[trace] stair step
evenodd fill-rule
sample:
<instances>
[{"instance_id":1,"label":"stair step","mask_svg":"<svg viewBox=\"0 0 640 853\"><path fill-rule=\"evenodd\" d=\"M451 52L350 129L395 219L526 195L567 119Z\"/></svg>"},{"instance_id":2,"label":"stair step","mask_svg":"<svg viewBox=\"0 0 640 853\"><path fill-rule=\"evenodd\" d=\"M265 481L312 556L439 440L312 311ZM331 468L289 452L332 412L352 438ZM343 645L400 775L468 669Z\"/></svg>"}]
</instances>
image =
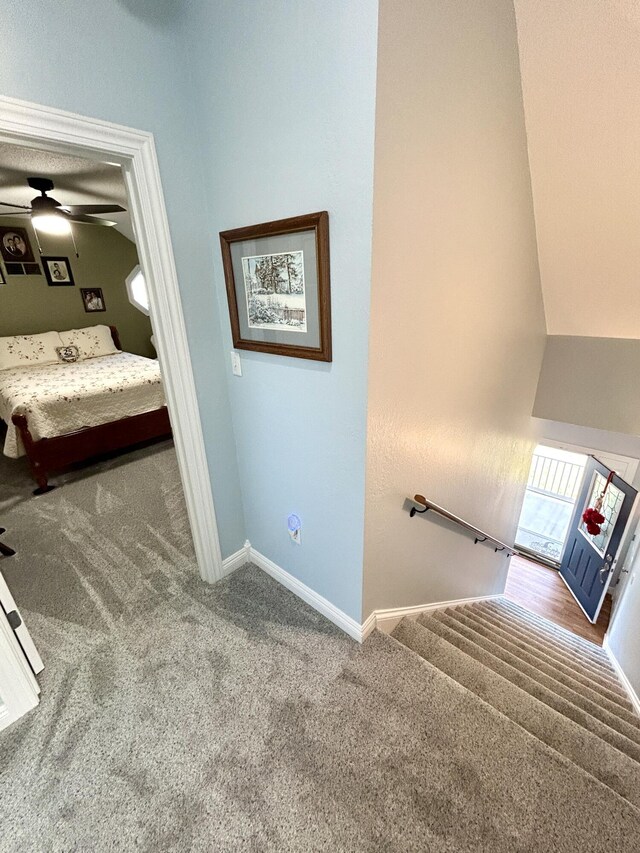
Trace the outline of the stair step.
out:
<instances>
[{"instance_id":1,"label":"stair step","mask_svg":"<svg viewBox=\"0 0 640 853\"><path fill-rule=\"evenodd\" d=\"M631 711L612 701L601 692L578 681L561 671L559 667L538 653L529 652L508 639L506 635L501 635L491 626L487 627L468 613L467 608L456 608L440 612L455 620L485 639L499 645L503 652L507 652L523 664L535 669L541 674L554 681L554 686L557 691L560 686L574 694L568 698L578 704L573 696L579 696L590 705L584 706L590 713L594 713L592 706L597 706L610 715L614 715L627 725L635 728L640 739L640 719Z\"/></svg>"},{"instance_id":2,"label":"stair step","mask_svg":"<svg viewBox=\"0 0 640 853\"><path fill-rule=\"evenodd\" d=\"M640 764L570 719L526 692L415 620L405 617L393 631L392 636L549 746L564 755L584 770L610 787L634 805L640 808Z\"/></svg>"},{"instance_id":3,"label":"stair step","mask_svg":"<svg viewBox=\"0 0 640 853\"><path fill-rule=\"evenodd\" d=\"M522 636L499 620L474 607L460 608L464 614L484 627L490 635L507 640L512 651L514 646L525 651L528 655L527 659L538 659L553 671L563 674L571 686L575 684L584 686L624 709L629 714L632 721L636 720L631 704L619 685L593 672L582 664L580 658L573 661L556 654L552 650L535 643L528 643Z\"/></svg>"},{"instance_id":4,"label":"stair step","mask_svg":"<svg viewBox=\"0 0 640 853\"><path fill-rule=\"evenodd\" d=\"M501 647L453 620L441 611L437 611L433 615L423 614L418 618L418 622L448 640L453 644L538 699L592 732L634 759L640 762L640 734L637 729L576 694L501 649Z\"/></svg>"},{"instance_id":5,"label":"stair step","mask_svg":"<svg viewBox=\"0 0 640 853\"><path fill-rule=\"evenodd\" d=\"M532 611L525 608L506 598L491 600L495 607L535 631L547 637L557 638L571 648L577 650L586 655L609 672L615 674L608 656L602 647L573 633Z\"/></svg>"},{"instance_id":6,"label":"stair step","mask_svg":"<svg viewBox=\"0 0 640 853\"><path fill-rule=\"evenodd\" d=\"M562 635L555 635L550 631L540 630L532 623L522 618L505 608L488 603L479 603L473 607L499 620L523 636L541 646L555 650L556 654L563 655L572 661L579 660L582 665L606 679L611 683L618 685L618 680L615 672L609 660L596 659L582 647L576 644L572 645L566 642ZM602 654L607 656L602 649Z\"/></svg>"},{"instance_id":7,"label":"stair step","mask_svg":"<svg viewBox=\"0 0 640 853\"><path fill-rule=\"evenodd\" d=\"M567 853L631 853L640 832L640 810L612 790L390 636L374 631L332 684L323 702L287 710L306 737L305 745L313 756L309 772L336 792L336 813L347 824L354 803L344 800L340 778L365 778L375 809L370 815L375 827L369 840L371 849L385 847L389 777L386 767L400 768L394 802L402 804L394 813L410 835L397 849L505 853L546 850ZM369 747L367 763L362 762L352 744L365 735ZM285 752L290 742L285 731L281 738ZM357 849L357 842L341 848Z\"/></svg>"},{"instance_id":8,"label":"stair step","mask_svg":"<svg viewBox=\"0 0 640 853\"><path fill-rule=\"evenodd\" d=\"M504 601L493 601L491 602L481 602L486 610L490 611L515 626L520 630L537 638L539 642L551 643L558 649L563 648L569 655L577 655L584 664L592 667L615 681L616 675L606 652L602 648L575 635L568 635L574 639L567 638L567 631L559 626L545 620L545 625L535 621L537 615L521 608L519 613L513 610L510 602Z\"/></svg>"}]
</instances>

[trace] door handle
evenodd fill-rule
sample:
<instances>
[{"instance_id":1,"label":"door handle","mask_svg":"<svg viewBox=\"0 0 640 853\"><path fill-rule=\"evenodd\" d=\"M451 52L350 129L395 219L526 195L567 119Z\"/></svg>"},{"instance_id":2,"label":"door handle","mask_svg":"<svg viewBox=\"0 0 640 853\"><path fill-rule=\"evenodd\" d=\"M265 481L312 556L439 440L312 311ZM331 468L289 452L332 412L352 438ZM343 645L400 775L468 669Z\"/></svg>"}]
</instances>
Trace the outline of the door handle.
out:
<instances>
[{"instance_id":1,"label":"door handle","mask_svg":"<svg viewBox=\"0 0 640 853\"><path fill-rule=\"evenodd\" d=\"M607 576L613 569L610 564L605 563L599 571L601 584L604 584Z\"/></svg>"}]
</instances>

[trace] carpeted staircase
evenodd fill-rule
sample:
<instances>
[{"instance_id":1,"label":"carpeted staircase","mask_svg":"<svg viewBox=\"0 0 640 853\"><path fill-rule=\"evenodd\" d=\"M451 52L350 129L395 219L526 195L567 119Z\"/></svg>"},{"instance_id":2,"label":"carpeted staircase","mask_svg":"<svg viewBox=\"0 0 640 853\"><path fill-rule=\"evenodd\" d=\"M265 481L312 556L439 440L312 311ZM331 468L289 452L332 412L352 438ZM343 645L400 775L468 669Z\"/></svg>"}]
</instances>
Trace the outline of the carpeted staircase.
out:
<instances>
[{"instance_id":1,"label":"carpeted staircase","mask_svg":"<svg viewBox=\"0 0 640 853\"><path fill-rule=\"evenodd\" d=\"M391 634L394 638L497 711L599 781L635 807L640 809L640 722L604 650L505 599L422 614L416 619L404 618Z\"/></svg>"}]
</instances>

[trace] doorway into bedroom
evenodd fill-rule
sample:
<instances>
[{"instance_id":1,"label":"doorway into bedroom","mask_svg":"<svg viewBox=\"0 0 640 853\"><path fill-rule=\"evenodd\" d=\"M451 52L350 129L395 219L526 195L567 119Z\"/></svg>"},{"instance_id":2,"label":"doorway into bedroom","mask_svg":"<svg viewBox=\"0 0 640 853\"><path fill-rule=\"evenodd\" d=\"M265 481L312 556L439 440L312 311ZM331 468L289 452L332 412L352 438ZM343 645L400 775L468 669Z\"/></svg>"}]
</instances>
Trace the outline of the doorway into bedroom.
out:
<instances>
[{"instance_id":1,"label":"doorway into bedroom","mask_svg":"<svg viewBox=\"0 0 640 853\"><path fill-rule=\"evenodd\" d=\"M138 251L122 167L76 156L0 142L0 532L0 604L3 618L16 609L2 598L3 581L23 612L22 632L32 629L46 666L51 632L64 631L64 648L53 641L54 654L72 655L74 642L100 634L129 616L154 588L161 590L176 573L191 576L198 570L150 313L150 298Z\"/></svg>"}]
</instances>

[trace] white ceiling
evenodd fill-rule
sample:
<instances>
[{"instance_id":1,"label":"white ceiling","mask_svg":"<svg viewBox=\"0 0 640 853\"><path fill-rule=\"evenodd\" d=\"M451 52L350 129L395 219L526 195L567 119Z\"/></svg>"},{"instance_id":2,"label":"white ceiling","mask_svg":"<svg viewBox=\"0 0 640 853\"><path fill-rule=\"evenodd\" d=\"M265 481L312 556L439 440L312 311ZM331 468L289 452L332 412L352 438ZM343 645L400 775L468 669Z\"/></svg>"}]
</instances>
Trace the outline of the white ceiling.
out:
<instances>
[{"instance_id":1,"label":"white ceiling","mask_svg":"<svg viewBox=\"0 0 640 853\"><path fill-rule=\"evenodd\" d=\"M28 205L37 192L26 184L27 176L51 177L56 187L50 194L62 204L115 203L127 208L128 204L124 182L120 167L79 158L8 144L0 143L0 201L17 204ZM130 216L125 212L106 215L102 218L116 221L116 229L133 241L134 237ZM74 228L88 228L94 226L77 223ZM9 208L0 207L0 212L9 212Z\"/></svg>"},{"instance_id":2,"label":"white ceiling","mask_svg":"<svg viewBox=\"0 0 640 853\"><path fill-rule=\"evenodd\" d=\"M523 92L543 293L549 334L640 338L640 3L636 0L515 0L521 60Z\"/></svg>"}]
</instances>

